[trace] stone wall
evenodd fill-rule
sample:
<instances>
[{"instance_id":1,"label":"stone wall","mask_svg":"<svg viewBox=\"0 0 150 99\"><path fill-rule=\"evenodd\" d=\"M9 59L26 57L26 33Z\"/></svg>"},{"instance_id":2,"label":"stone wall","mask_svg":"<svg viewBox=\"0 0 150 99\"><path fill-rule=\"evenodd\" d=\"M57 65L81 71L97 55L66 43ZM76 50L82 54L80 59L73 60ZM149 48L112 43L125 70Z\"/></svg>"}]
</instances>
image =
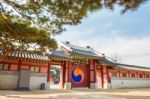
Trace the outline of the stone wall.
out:
<instances>
[{"instance_id":1,"label":"stone wall","mask_svg":"<svg viewBox=\"0 0 150 99\"><path fill-rule=\"evenodd\" d=\"M137 88L144 87L142 88L146 87L144 88L149 87L150 87L150 79L148 78L122 78L112 77L111 80L111 84L108 84L108 88L113 88L111 89L120 88Z\"/></svg>"},{"instance_id":2,"label":"stone wall","mask_svg":"<svg viewBox=\"0 0 150 99\"><path fill-rule=\"evenodd\" d=\"M40 89L41 83L45 83L46 85L47 79L47 74L45 73L31 73L30 79L30 83L29 87L32 91L33 88L33 90L38 89Z\"/></svg>"},{"instance_id":3,"label":"stone wall","mask_svg":"<svg viewBox=\"0 0 150 99\"><path fill-rule=\"evenodd\" d=\"M18 79L18 72L14 71L0 71L0 89L15 89L17 87Z\"/></svg>"}]
</instances>

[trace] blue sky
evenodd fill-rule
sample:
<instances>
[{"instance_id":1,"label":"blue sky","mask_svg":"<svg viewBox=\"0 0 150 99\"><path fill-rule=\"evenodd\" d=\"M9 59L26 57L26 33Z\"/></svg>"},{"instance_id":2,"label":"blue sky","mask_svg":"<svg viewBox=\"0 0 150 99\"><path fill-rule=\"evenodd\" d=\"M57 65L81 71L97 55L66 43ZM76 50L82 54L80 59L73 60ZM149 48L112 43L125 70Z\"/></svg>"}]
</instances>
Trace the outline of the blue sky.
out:
<instances>
[{"instance_id":1,"label":"blue sky","mask_svg":"<svg viewBox=\"0 0 150 99\"><path fill-rule=\"evenodd\" d=\"M132 64L143 66L149 66L150 68L150 2L147 2L134 12L130 12L130 11L122 15L120 13L121 9L120 7L116 7L113 12L107 9L103 9L93 13L89 13L89 15L82 20L82 23L76 26L66 26L67 30L68 31L64 31L62 34L55 36L56 40L60 43L62 41L69 41L73 44L85 47L85 46L89 45L99 52L104 53L108 56L113 57L116 55L119 57L119 61L123 63Z\"/></svg>"}]
</instances>

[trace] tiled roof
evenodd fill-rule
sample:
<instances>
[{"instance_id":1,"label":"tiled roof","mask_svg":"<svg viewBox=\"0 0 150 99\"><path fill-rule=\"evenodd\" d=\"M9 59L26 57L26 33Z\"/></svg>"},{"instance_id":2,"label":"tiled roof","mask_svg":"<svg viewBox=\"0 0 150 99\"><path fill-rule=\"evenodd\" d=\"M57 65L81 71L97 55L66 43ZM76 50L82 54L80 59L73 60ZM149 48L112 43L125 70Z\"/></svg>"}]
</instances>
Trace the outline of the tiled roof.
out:
<instances>
[{"instance_id":1,"label":"tiled roof","mask_svg":"<svg viewBox=\"0 0 150 99\"><path fill-rule=\"evenodd\" d=\"M92 49L90 48L75 46L77 45L68 44L64 42L63 41L63 45L61 47L66 49L72 53L73 54L82 55L88 58L99 58L100 56L96 53L97 52Z\"/></svg>"},{"instance_id":2,"label":"tiled roof","mask_svg":"<svg viewBox=\"0 0 150 99\"><path fill-rule=\"evenodd\" d=\"M46 53L47 56L53 59L62 59L63 60L70 59L69 56L62 51L60 50L54 50L54 51Z\"/></svg>"},{"instance_id":3,"label":"tiled roof","mask_svg":"<svg viewBox=\"0 0 150 99\"><path fill-rule=\"evenodd\" d=\"M116 65L116 63L112 61L105 57L102 57L100 61L101 64L111 65L115 66L113 65Z\"/></svg>"},{"instance_id":4,"label":"tiled roof","mask_svg":"<svg viewBox=\"0 0 150 99\"><path fill-rule=\"evenodd\" d=\"M118 63L117 62L116 67L126 69L133 70L146 71L150 71L150 67L146 67L133 65L130 65Z\"/></svg>"},{"instance_id":5,"label":"tiled roof","mask_svg":"<svg viewBox=\"0 0 150 99\"><path fill-rule=\"evenodd\" d=\"M48 61L48 57L40 54L37 54L25 52L10 52L4 55L7 56L9 58L15 59L13 58L18 59L29 60L27 59L32 60L37 60L44 61Z\"/></svg>"},{"instance_id":6,"label":"tiled roof","mask_svg":"<svg viewBox=\"0 0 150 99\"><path fill-rule=\"evenodd\" d=\"M133 65L123 64L114 62L104 57L102 58L101 59L101 64L106 64L107 65L114 66L116 68L120 68L124 69L133 70L146 71L150 71L150 67L139 66Z\"/></svg>"}]
</instances>

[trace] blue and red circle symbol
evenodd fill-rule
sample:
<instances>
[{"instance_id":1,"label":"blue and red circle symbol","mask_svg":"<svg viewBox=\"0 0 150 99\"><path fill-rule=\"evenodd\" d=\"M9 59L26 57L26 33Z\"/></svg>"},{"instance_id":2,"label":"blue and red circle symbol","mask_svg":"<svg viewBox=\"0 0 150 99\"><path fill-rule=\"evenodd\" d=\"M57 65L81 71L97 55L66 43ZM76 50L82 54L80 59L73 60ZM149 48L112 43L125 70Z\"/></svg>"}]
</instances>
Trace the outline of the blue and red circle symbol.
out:
<instances>
[{"instance_id":1,"label":"blue and red circle symbol","mask_svg":"<svg viewBox=\"0 0 150 99\"><path fill-rule=\"evenodd\" d=\"M82 69L74 69L72 72L72 77L73 81L78 82L76 83L81 83L84 79L84 73Z\"/></svg>"}]
</instances>

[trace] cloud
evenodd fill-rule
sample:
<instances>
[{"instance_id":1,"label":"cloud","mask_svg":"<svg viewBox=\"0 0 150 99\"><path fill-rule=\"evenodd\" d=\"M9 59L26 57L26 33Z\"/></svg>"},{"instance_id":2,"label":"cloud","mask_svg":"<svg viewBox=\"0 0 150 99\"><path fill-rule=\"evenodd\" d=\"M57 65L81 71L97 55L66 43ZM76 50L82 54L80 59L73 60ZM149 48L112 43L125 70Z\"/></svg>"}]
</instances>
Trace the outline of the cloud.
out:
<instances>
[{"instance_id":1,"label":"cloud","mask_svg":"<svg viewBox=\"0 0 150 99\"><path fill-rule=\"evenodd\" d=\"M89 29L89 33L85 34L81 32L83 31L74 31L70 34L69 35L65 40L71 41L71 43L76 45L86 47L88 45L89 45L101 53L105 53L106 55L111 57L113 54L117 54L121 59L123 63L138 65L143 66L150 66L150 36L139 38L129 38L116 35L112 35L109 37L102 38L98 36L97 37L93 37L86 39L86 35L90 35L90 31L92 32L95 30L93 29ZM111 32L114 33L112 32L117 31L115 30ZM64 42L64 37L63 40Z\"/></svg>"},{"instance_id":2,"label":"cloud","mask_svg":"<svg viewBox=\"0 0 150 99\"><path fill-rule=\"evenodd\" d=\"M103 25L103 28L108 28L112 27L112 23L107 23Z\"/></svg>"},{"instance_id":3,"label":"cloud","mask_svg":"<svg viewBox=\"0 0 150 99\"><path fill-rule=\"evenodd\" d=\"M123 63L138 65L143 66L148 66L150 67L150 36L148 37L144 37L139 39L133 38L135 39L121 37L119 36L114 36L116 37L100 38L102 39L97 38L93 38L86 40L80 40L78 44L76 45L84 46L91 45L93 48L102 53L104 53L108 56L110 57L114 54L117 54L119 58L120 56Z\"/></svg>"},{"instance_id":4,"label":"cloud","mask_svg":"<svg viewBox=\"0 0 150 99\"><path fill-rule=\"evenodd\" d=\"M106 10L105 9L95 13L89 14L87 18L85 18L82 22L82 24L75 26L67 26L67 31L63 32L61 35L54 37L56 38L58 42L63 41L70 41L71 43L76 45L85 47L85 46L89 45L99 52L104 53L108 56L110 56L115 53L120 57L122 58L122 63L133 64L143 66L149 66L150 68L150 35L149 31L150 27L150 21L149 19L150 15L148 10L146 8L150 6L150 2L144 6L144 5L136 11L131 13L132 12L128 12L123 15L120 15L120 9L115 10L114 12Z\"/></svg>"}]
</instances>

